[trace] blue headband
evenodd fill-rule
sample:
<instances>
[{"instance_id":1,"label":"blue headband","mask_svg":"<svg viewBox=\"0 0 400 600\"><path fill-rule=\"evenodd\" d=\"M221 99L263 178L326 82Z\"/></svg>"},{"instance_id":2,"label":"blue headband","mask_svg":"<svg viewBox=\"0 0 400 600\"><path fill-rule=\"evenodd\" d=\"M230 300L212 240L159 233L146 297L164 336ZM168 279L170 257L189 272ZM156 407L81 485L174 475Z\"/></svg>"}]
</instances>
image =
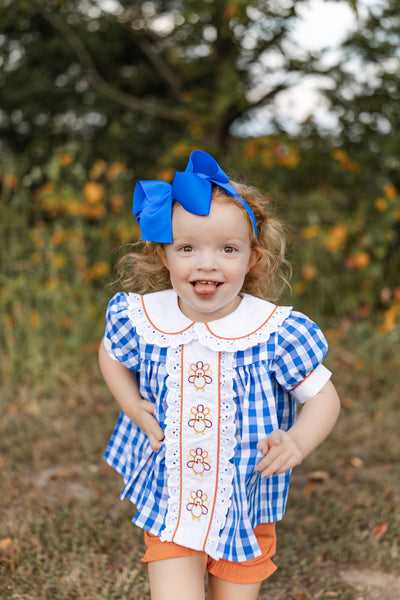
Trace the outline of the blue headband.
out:
<instances>
[{"instance_id":1,"label":"blue headband","mask_svg":"<svg viewBox=\"0 0 400 600\"><path fill-rule=\"evenodd\" d=\"M213 157L203 151L197 150L191 153L186 170L182 172L176 172L172 184L158 180L152 180L138 181L135 187L133 201L133 213L136 217L141 231L142 240L164 243L172 243L172 205L174 200L178 201L184 209L193 214L200 215L209 215L212 196L212 184L217 185L240 202L250 216L256 235L257 231L255 216L250 207L241 196L237 194L233 185L229 183L229 178L220 167Z\"/></svg>"}]
</instances>

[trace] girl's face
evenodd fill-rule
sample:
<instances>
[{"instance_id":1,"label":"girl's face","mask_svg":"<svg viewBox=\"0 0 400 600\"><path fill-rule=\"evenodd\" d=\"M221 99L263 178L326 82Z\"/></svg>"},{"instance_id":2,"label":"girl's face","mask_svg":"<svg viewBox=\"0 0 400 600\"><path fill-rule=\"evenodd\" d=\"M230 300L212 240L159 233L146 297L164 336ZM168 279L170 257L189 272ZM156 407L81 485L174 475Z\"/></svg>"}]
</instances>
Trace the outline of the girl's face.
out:
<instances>
[{"instance_id":1,"label":"girl's face","mask_svg":"<svg viewBox=\"0 0 400 600\"><path fill-rule=\"evenodd\" d=\"M239 295L246 274L257 261L259 251L251 248L250 237L250 226L242 209L232 202L221 203L212 200L210 214L206 216L200 216L187 212L179 203L175 206L172 216L173 243L163 245L159 251L164 264L169 271L172 286L177 293L180 310L191 320L205 322L221 318L236 310L241 300Z\"/></svg>"}]
</instances>

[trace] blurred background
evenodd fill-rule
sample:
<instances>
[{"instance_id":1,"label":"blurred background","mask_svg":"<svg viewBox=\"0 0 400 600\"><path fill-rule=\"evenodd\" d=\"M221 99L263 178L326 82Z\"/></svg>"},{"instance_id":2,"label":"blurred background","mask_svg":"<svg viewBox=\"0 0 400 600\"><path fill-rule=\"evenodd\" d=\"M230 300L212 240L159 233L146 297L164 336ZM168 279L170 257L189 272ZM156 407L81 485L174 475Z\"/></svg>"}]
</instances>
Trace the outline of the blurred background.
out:
<instances>
[{"instance_id":1,"label":"blurred background","mask_svg":"<svg viewBox=\"0 0 400 600\"><path fill-rule=\"evenodd\" d=\"M98 375L96 351L103 332L106 303L116 289L113 280L113 265L139 233L130 209L136 179L157 178L171 181L176 169L182 170L192 149L209 151L232 177L256 185L273 197L277 214L287 224L288 257L293 266L292 293L282 300L309 314L325 330L333 350L332 361L349 373L342 378L345 410L358 411L359 388L375 397L366 417L379 426L388 446L379 460L394 461L393 439L381 419L391 410L389 421L395 425L399 407L393 384L399 367L400 297L400 0L281 0L168 0L0 0L0 351L1 409L5 413L2 468L41 470L53 464L55 456L97 461L111 425L110 401ZM10 524L2 531L7 567L19 565L24 553ZM80 437L91 417L91 445ZM379 404L374 403L385 385L390 392ZM67 478L72 474L66 469L52 479ZM66 425L76 432L72 438L65 435ZM360 447L352 453L364 464Z\"/></svg>"},{"instance_id":2,"label":"blurred background","mask_svg":"<svg viewBox=\"0 0 400 600\"><path fill-rule=\"evenodd\" d=\"M293 296L285 300L332 324L344 317L373 320L376 327L388 332L398 321L400 306L400 87L400 4L396 0L333 2L243 0L210 2L180 1L57 0L24 2L2 0L0 11L0 109L1 253L0 306L2 317L1 346L8 359L1 365L2 377L16 376L34 377L51 368L55 354L81 354L100 338L106 298L111 294L105 283L121 246L134 240L138 233L130 208L135 180L151 178L172 179L175 169L183 169L190 151L198 147L212 153L231 175L259 186L275 199L277 213L288 225L289 257L294 267Z\"/></svg>"}]
</instances>

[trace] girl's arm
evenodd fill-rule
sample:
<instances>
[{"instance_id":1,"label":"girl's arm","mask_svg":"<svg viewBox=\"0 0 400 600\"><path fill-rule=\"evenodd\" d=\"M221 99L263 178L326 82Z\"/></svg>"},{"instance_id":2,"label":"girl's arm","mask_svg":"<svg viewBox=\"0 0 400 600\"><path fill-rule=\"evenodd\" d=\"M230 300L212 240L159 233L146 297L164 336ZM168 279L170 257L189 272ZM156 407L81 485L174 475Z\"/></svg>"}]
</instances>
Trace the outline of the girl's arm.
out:
<instances>
[{"instance_id":1,"label":"girl's arm","mask_svg":"<svg viewBox=\"0 0 400 600\"><path fill-rule=\"evenodd\" d=\"M141 398L136 378L131 371L119 362L112 359L108 354L102 340L99 350L99 359L100 369L104 379L110 391L127 417L133 421L147 436L149 440L151 448L156 452L160 449L164 435L163 430L153 415L154 411L154 404Z\"/></svg>"},{"instance_id":2,"label":"girl's arm","mask_svg":"<svg viewBox=\"0 0 400 600\"><path fill-rule=\"evenodd\" d=\"M294 424L288 431L278 430L272 432L269 436L258 443L257 448L264 456L256 466L256 470L265 478L275 474L281 474L299 464L326 438L333 428L339 415L340 407L340 401L334 385L329 381L318 394L306 402L303 406L299 416Z\"/></svg>"}]
</instances>

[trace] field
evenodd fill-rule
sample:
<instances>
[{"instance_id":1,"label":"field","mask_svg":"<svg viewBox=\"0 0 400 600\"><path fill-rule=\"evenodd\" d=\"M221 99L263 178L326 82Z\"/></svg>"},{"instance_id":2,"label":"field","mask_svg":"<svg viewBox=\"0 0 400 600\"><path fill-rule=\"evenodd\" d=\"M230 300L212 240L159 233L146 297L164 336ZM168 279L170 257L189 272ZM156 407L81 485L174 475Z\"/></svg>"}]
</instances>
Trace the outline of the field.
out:
<instances>
[{"instance_id":1,"label":"field","mask_svg":"<svg viewBox=\"0 0 400 600\"><path fill-rule=\"evenodd\" d=\"M115 289L108 285L111 264L137 234L125 199L127 183L123 164L97 161L89 173L82 172L71 154L54 155L49 164L50 180L34 192L19 186L18 178L4 179L0 226L2 243L0 278L1 419L0 424L0 597L12 600L149 600L146 567L139 561L143 553L142 534L130 522L134 508L128 501L120 502L121 480L101 459L117 415L117 408L101 379L97 363L97 347L102 335L105 306ZM380 255L354 254L353 237L356 245L365 238L375 248L387 249L370 236L361 237L349 218L347 228L327 212L330 200L318 195L318 211L324 206L327 228L307 224L307 215L315 214L310 206L302 223L292 223L299 235L289 241L294 265L293 296L287 300L314 318L326 333L331 347L327 360L344 405L340 419L331 437L294 472L286 516L278 528L277 572L262 586L261 600L393 600L400 597L400 439L399 434L400 398L397 382L400 369L400 293L397 270L390 281L385 280ZM383 236L397 218L398 193L388 186L385 192L390 212L380 211L389 223L374 223Z\"/></svg>"},{"instance_id":2,"label":"field","mask_svg":"<svg viewBox=\"0 0 400 600\"><path fill-rule=\"evenodd\" d=\"M10 381L1 389L1 457L0 596L11 600L67 600L116 599L149 600L146 568L140 561L143 551L142 534L130 522L134 506L118 499L121 482L112 470L102 462L102 454L118 411L100 378L93 346L80 355L65 358L57 357L51 375L31 383ZM335 373L335 383L341 394L343 408L339 422L330 438L295 471L286 515L278 529L277 571L262 587L261 600L382 600L400 597L400 469L399 465L400 441L398 433L400 398L395 384L400 366L398 328L384 334L368 331L365 325L343 321L339 328L328 332L332 349L327 364Z\"/></svg>"}]
</instances>

